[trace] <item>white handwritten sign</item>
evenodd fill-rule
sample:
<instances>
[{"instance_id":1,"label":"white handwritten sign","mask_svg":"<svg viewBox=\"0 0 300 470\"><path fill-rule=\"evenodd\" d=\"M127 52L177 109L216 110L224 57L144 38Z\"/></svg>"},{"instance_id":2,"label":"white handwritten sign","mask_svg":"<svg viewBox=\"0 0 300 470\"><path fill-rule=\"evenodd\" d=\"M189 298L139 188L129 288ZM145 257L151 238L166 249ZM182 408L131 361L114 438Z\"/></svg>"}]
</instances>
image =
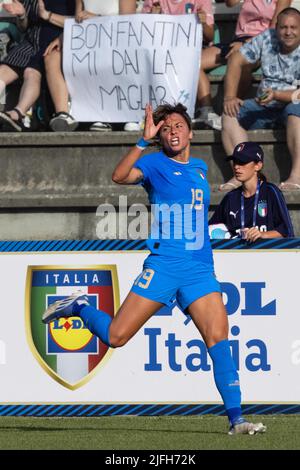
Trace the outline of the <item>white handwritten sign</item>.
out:
<instances>
[{"instance_id":1,"label":"white handwritten sign","mask_svg":"<svg viewBox=\"0 0 300 470\"><path fill-rule=\"evenodd\" d=\"M139 121L143 118L145 106L149 101L154 107L165 102L173 103L179 101L187 106L189 114L193 117L199 72L202 42L202 27L198 22L195 15L165 15L139 14L137 15L96 17L79 24L72 20L66 20L64 29L63 68L72 102L72 115L78 120L84 122L100 120L106 122L116 122Z\"/></svg>"}]
</instances>

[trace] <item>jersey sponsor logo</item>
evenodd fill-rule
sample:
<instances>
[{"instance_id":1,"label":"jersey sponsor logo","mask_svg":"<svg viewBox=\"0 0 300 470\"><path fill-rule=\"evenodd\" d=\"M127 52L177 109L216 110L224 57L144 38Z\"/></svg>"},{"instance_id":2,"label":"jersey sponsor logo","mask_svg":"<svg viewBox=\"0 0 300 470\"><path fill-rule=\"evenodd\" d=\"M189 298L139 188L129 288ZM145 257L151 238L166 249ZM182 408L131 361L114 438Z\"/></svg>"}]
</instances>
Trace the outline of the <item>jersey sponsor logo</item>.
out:
<instances>
[{"instance_id":1,"label":"jersey sponsor logo","mask_svg":"<svg viewBox=\"0 0 300 470\"><path fill-rule=\"evenodd\" d=\"M230 210L229 215L231 215L235 218L233 219L236 219L237 215L239 211L238 209L236 212L231 211Z\"/></svg>"},{"instance_id":2,"label":"jersey sponsor logo","mask_svg":"<svg viewBox=\"0 0 300 470\"><path fill-rule=\"evenodd\" d=\"M80 290L87 296L91 305L106 312L113 317L120 304L117 272L115 265L100 265L84 267L58 266L28 266L26 288L26 325L27 337L31 351L45 371L55 380L62 385L73 391L84 384L93 377L97 369L111 354L111 350L87 329L80 317L61 318L46 325L41 320L44 310L55 301L63 299L73 293Z\"/></svg>"},{"instance_id":3,"label":"jersey sponsor logo","mask_svg":"<svg viewBox=\"0 0 300 470\"><path fill-rule=\"evenodd\" d=\"M260 217L266 217L267 215L267 202L265 201L260 201L258 204L258 213Z\"/></svg>"}]
</instances>

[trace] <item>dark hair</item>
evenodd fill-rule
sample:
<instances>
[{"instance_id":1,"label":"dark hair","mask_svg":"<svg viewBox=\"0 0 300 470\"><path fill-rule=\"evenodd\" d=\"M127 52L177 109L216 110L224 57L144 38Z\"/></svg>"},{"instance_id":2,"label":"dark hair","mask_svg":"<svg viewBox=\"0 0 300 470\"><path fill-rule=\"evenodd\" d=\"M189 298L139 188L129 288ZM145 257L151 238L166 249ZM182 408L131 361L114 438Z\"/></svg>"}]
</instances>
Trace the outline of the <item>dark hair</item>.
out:
<instances>
[{"instance_id":1,"label":"dark hair","mask_svg":"<svg viewBox=\"0 0 300 470\"><path fill-rule=\"evenodd\" d=\"M157 125L161 120L165 120L168 116L174 113L178 114L182 116L186 122L190 131L192 128L192 124L191 119L188 113L187 114L187 109L182 103L178 103L174 105L172 105L167 103L157 107L153 114L153 116L154 124Z\"/></svg>"},{"instance_id":2,"label":"dark hair","mask_svg":"<svg viewBox=\"0 0 300 470\"><path fill-rule=\"evenodd\" d=\"M300 12L297 8L291 7L287 7L280 12L277 17L277 23L278 25L279 18L282 16L295 15L299 15L300 18Z\"/></svg>"},{"instance_id":3,"label":"dark hair","mask_svg":"<svg viewBox=\"0 0 300 470\"><path fill-rule=\"evenodd\" d=\"M258 179L264 182L267 182L267 178L266 177L262 171L259 171L257 174Z\"/></svg>"}]
</instances>

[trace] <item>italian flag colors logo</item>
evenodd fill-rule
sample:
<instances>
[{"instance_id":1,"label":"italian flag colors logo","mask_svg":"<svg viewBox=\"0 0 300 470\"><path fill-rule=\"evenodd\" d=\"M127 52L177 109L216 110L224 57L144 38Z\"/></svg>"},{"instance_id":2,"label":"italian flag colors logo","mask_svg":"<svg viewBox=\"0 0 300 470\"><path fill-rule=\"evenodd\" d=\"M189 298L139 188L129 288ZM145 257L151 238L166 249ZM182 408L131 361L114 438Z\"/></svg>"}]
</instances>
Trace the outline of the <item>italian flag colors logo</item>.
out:
<instances>
[{"instance_id":1,"label":"italian flag colors logo","mask_svg":"<svg viewBox=\"0 0 300 470\"><path fill-rule=\"evenodd\" d=\"M266 201L260 201L258 205L258 214L262 217L266 217L267 215L267 205Z\"/></svg>"},{"instance_id":2,"label":"italian flag colors logo","mask_svg":"<svg viewBox=\"0 0 300 470\"><path fill-rule=\"evenodd\" d=\"M32 352L45 371L54 379L62 385L72 390L76 389L91 379L98 366L102 365L110 354L109 348L90 332L79 317L61 318L46 325L41 321L43 313L47 307L57 300L61 300L75 292L79 291L88 296L89 303L96 308L104 311L113 317L118 309L120 304L118 279L116 265L102 265L87 267L51 266L30 266L27 271L26 292L26 327L28 341Z\"/></svg>"}]
</instances>

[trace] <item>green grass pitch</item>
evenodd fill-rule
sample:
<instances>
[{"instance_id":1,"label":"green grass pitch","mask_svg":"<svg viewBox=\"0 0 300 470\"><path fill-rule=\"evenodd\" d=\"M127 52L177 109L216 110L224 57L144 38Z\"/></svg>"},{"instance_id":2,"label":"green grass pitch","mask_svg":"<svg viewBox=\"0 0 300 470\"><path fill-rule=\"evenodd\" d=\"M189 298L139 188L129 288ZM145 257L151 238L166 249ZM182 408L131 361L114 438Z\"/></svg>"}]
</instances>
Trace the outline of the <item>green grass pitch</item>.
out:
<instances>
[{"instance_id":1,"label":"green grass pitch","mask_svg":"<svg viewBox=\"0 0 300 470\"><path fill-rule=\"evenodd\" d=\"M256 422L262 421L267 427L267 432L262 435L249 436L245 435L227 436L228 426L226 417L206 416L179 417L175 416L147 417L125 416L101 417L94 418L82 417L59 418L21 417L0 417L0 450L16 449L23 450L78 450L95 450L99 449L112 450L209 450L215 449L224 450L265 450L278 449L289 450L300 449L300 415L280 415L248 416L248 418Z\"/></svg>"}]
</instances>

